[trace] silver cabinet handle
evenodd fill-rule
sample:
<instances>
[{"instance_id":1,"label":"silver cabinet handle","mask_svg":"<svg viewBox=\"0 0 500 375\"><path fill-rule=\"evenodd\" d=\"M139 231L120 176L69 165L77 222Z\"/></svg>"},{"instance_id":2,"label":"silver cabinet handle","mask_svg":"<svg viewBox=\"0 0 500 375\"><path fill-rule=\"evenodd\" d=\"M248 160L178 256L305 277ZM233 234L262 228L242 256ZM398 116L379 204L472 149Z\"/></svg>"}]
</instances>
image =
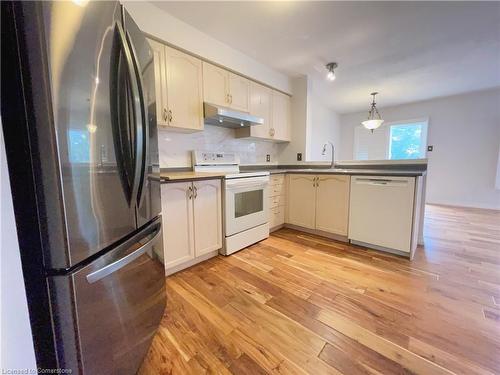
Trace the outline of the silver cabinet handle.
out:
<instances>
[{"instance_id":1,"label":"silver cabinet handle","mask_svg":"<svg viewBox=\"0 0 500 375\"><path fill-rule=\"evenodd\" d=\"M230 95L228 92L226 95L226 101L229 105L230 102L230 98L229 100Z\"/></svg>"},{"instance_id":2,"label":"silver cabinet handle","mask_svg":"<svg viewBox=\"0 0 500 375\"><path fill-rule=\"evenodd\" d=\"M192 186L189 186L187 193L188 197L188 199L192 199L193 195L193 191Z\"/></svg>"},{"instance_id":3,"label":"silver cabinet handle","mask_svg":"<svg viewBox=\"0 0 500 375\"><path fill-rule=\"evenodd\" d=\"M229 95L230 99L230 103L231 105L233 101L232 94Z\"/></svg>"},{"instance_id":4,"label":"silver cabinet handle","mask_svg":"<svg viewBox=\"0 0 500 375\"><path fill-rule=\"evenodd\" d=\"M271 137L272 135L272 138L275 134L275 129L274 128L270 128L269 133Z\"/></svg>"},{"instance_id":5,"label":"silver cabinet handle","mask_svg":"<svg viewBox=\"0 0 500 375\"><path fill-rule=\"evenodd\" d=\"M172 110L168 110L168 121L171 122L172 122L173 118Z\"/></svg>"},{"instance_id":6,"label":"silver cabinet handle","mask_svg":"<svg viewBox=\"0 0 500 375\"><path fill-rule=\"evenodd\" d=\"M158 229L157 233L145 244L139 247L138 249L124 257L98 270L91 273L86 276L88 283L92 284L109 275L119 270L138 258L146 252L150 248L154 245L161 233L161 229Z\"/></svg>"},{"instance_id":7,"label":"silver cabinet handle","mask_svg":"<svg viewBox=\"0 0 500 375\"><path fill-rule=\"evenodd\" d=\"M163 108L163 119L166 123L168 120L168 113L167 108Z\"/></svg>"},{"instance_id":8,"label":"silver cabinet handle","mask_svg":"<svg viewBox=\"0 0 500 375\"><path fill-rule=\"evenodd\" d=\"M194 199L198 198L197 197L197 187L195 186L193 186L194 195Z\"/></svg>"}]
</instances>

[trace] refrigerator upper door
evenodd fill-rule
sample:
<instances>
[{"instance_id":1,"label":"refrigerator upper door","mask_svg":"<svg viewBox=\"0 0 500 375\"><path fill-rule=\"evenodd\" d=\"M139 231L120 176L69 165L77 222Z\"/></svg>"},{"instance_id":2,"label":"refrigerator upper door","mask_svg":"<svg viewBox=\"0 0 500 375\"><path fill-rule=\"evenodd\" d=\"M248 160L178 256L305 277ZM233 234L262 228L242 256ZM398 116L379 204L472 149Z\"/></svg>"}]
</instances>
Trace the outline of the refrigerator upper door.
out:
<instances>
[{"instance_id":1,"label":"refrigerator upper door","mask_svg":"<svg viewBox=\"0 0 500 375\"><path fill-rule=\"evenodd\" d=\"M134 193L134 156L137 146L133 125L137 110L132 93L132 67L127 64L126 51L117 34L122 17L120 3L111 1L82 3L57 1L43 3L43 19L52 107L66 226L67 250L51 247L47 259L47 268L69 268L124 237L136 229Z\"/></svg>"},{"instance_id":2,"label":"refrigerator upper door","mask_svg":"<svg viewBox=\"0 0 500 375\"><path fill-rule=\"evenodd\" d=\"M49 277L49 283L52 296L59 367L72 369L73 373L96 374L135 374L140 366L163 315L166 301L161 228L161 220L157 220L143 229L135 236L85 267L70 275Z\"/></svg>"},{"instance_id":3,"label":"refrigerator upper door","mask_svg":"<svg viewBox=\"0 0 500 375\"><path fill-rule=\"evenodd\" d=\"M139 178L136 199L137 207L137 223L139 227L150 221L161 213L160 188L160 171L158 149L158 138L156 116L156 108L155 83L153 53L142 32L132 19L128 12L124 9L124 26L131 53L133 57L136 70L137 78L140 83L140 94L143 107L144 121L144 126L142 134L144 135L142 167L140 179Z\"/></svg>"}]
</instances>

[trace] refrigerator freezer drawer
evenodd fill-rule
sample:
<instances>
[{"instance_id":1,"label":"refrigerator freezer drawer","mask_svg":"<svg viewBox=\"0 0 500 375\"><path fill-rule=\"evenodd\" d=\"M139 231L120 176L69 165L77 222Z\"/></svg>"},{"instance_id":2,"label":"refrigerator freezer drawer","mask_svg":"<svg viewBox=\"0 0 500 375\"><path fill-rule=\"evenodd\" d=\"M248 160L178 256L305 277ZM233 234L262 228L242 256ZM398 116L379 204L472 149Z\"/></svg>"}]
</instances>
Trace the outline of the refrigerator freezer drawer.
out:
<instances>
[{"instance_id":1,"label":"refrigerator freezer drawer","mask_svg":"<svg viewBox=\"0 0 500 375\"><path fill-rule=\"evenodd\" d=\"M161 229L161 219L158 219L130 239L83 268L70 275L50 277L50 281L57 346L57 354L60 367L73 369L74 373L95 374L135 374L144 358L164 312L166 298L165 291L165 270L158 252L162 252Z\"/></svg>"},{"instance_id":2,"label":"refrigerator freezer drawer","mask_svg":"<svg viewBox=\"0 0 500 375\"><path fill-rule=\"evenodd\" d=\"M412 225L414 200L415 178L411 177L380 177L352 176L351 180L349 226L349 239L386 248L409 253L411 246Z\"/></svg>"}]
</instances>

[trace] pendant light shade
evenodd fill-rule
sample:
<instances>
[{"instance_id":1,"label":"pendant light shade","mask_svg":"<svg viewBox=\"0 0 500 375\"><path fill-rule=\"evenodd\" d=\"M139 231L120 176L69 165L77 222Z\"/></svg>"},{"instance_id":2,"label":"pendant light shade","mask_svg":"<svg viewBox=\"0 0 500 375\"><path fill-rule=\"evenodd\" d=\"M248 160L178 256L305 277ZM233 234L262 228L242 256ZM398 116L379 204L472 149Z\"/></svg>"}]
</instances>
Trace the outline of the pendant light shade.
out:
<instances>
[{"instance_id":1,"label":"pendant light shade","mask_svg":"<svg viewBox=\"0 0 500 375\"><path fill-rule=\"evenodd\" d=\"M369 111L367 120L363 121L362 124L365 128L370 130L373 132L374 129L376 129L382 125L384 121L381 117L376 107L375 96L379 93L375 92L374 92L370 94L373 96L373 100Z\"/></svg>"}]
</instances>

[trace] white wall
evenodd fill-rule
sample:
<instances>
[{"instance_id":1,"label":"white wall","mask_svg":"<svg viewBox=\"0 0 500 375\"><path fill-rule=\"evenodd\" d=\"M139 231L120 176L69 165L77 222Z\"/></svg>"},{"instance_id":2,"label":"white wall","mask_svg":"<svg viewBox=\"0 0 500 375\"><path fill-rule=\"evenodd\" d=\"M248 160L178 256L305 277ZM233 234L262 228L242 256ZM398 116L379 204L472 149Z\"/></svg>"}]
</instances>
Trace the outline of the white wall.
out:
<instances>
[{"instance_id":1,"label":"white wall","mask_svg":"<svg viewBox=\"0 0 500 375\"><path fill-rule=\"evenodd\" d=\"M291 143L285 144L284 149L279 158L279 162L283 164L292 164L297 162L296 157L297 153L303 153L303 160L305 160L306 146L306 128L308 112L307 111L307 98L308 82L307 77L303 76L292 79L292 90L293 94L291 100Z\"/></svg>"},{"instance_id":2,"label":"white wall","mask_svg":"<svg viewBox=\"0 0 500 375\"><path fill-rule=\"evenodd\" d=\"M331 161L331 150L329 146L325 155L322 155L322 147L328 141L333 143L335 147L335 156L337 161L340 154L340 119L338 114L334 111L326 106L313 86L311 81L309 85L307 106L308 108L307 141L306 148L306 161Z\"/></svg>"},{"instance_id":3,"label":"white wall","mask_svg":"<svg viewBox=\"0 0 500 375\"><path fill-rule=\"evenodd\" d=\"M1 272L0 277L0 368L2 372L8 369L36 369L36 364L23 277L21 266L20 254L14 215L11 192L6 160L3 134L0 130L0 175L1 189L0 208L1 214L0 219L1 223L0 242L1 246L0 263Z\"/></svg>"},{"instance_id":4,"label":"white wall","mask_svg":"<svg viewBox=\"0 0 500 375\"><path fill-rule=\"evenodd\" d=\"M138 1L125 1L124 5L140 28L147 33L190 52L222 65L235 71L288 93L291 93L291 85L288 76L278 72L267 66L217 40L173 16L151 3Z\"/></svg>"},{"instance_id":5,"label":"white wall","mask_svg":"<svg viewBox=\"0 0 500 375\"><path fill-rule=\"evenodd\" d=\"M302 163L319 162L323 161L328 162L331 160L331 153L330 148L325 155L321 155L323 144L328 141L334 143L335 147L336 159L340 155L339 151L340 147L341 132L339 117L334 111L327 107L315 90L311 80L306 76L294 78L292 81L292 90L293 94L291 103L292 131L291 136L292 140L285 148L280 157L280 163L285 164L297 164L296 156L299 152L303 154L303 159Z\"/></svg>"},{"instance_id":6,"label":"white wall","mask_svg":"<svg viewBox=\"0 0 500 375\"><path fill-rule=\"evenodd\" d=\"M500 190L495 188L500 142L500 88L488 90L379 109L383 118L389 122L428 117L429 121L428 136L428 144L434 146L434 151L427 154L428 162L427 203L431 203L500 209ZM354 128L367 116L365 112L340 116L342 141L341 159L353 159Z\"/></svg>"}]
</instances>

